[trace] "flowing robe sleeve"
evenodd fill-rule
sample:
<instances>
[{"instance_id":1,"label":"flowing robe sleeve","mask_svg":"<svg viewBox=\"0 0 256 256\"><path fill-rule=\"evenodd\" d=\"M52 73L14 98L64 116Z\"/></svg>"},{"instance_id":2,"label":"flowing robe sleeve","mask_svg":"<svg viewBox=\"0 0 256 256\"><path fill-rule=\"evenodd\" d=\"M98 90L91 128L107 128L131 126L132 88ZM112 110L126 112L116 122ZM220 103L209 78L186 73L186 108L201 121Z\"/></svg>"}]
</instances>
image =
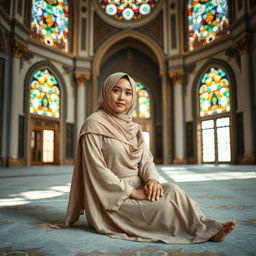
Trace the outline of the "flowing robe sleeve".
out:
<instances>
[{"instance_id":1,"label":"flowing robe sleeve","mask_svg":"<svg viewBox=\"0 0 256 256\"><path fill-rule=\"evenodd\" d=\"M99 200L101 204L105 210L111 210L115 211L120 208L125 199L128 199L134 188L126 182L122 180L113 173L107 166L105 161L101 150L102 140L102 136L97 135L89 133L85 135L81 138L82 154L83 154L82 159L83 171L86 172L86 176L91 186L90 187L94 190L94 194L98 197L94 200Z\"/></svg>"},{"instance_id":2,"label":"flowing robe sleeve","mask_svg":"<svg viewBox=\"0 0 256 256\"><path fill-rule=\"evenodd\" d=\"M156 169L155 165L153 161L153 157L147 145L143 139L143 147L141 160L139 164L139 174L142 179L143 179L144 183L148 183L146 182L150 179L155 179L157 182L159 178L159 175Z\"/></svg>"}]
</instances>

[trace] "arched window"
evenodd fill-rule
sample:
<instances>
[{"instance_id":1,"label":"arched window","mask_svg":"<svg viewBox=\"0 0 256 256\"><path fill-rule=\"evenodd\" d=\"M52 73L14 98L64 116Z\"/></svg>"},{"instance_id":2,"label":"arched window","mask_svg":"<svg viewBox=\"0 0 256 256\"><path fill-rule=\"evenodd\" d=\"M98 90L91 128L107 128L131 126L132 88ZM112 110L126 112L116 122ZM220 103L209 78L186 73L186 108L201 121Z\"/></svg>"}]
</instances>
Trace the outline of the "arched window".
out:
<instances>
[{"instance_id":1,"label":"arched window","mask_svg":"<svg viewBox=\"0 0 256 256\"><path fill-rule=\"evenodd\" d=\"M48 69L42 69L33 74L33 78L30 85L30 113L45 116L59 118L60 116L60 90L57 79L55 77Z\"/></svg>"},{"instance_id":2,"label":"arched window","mask_svg":"<svg viewBox=\"0 0 256 256\"><path fill-rule=\"evenodd\" d=\"M213 66L202 76L198 93L200 124L201 130L202 152L202 163L212 163L231 162L231 157L230 120L231 103L230 82L226 72L221 68Z\"/></svg>"},{"instance_id":3,"label":"arched window","mask_svg":"<svg viewBox=\"0 0 256 256\"><path fill-rule=\"evenodd\" d=\"M140 82L136 82L136 86L137 98L136 106L132 114L132 117L135 118L150 118L151 113L150 112L150 97L148 92L145 88Z\"/></svg>"},{"instance_id":4,"label":"arched window","mask_svg":"<svg viewBox=\"0 0 256 256\"><path fill-rule=\"evenodd\" d=\"M153 133L152 130L151 109L151 104L150 95L143 84L139 82L136 82L136 86L137 100L136 102L134 112L133 110L132 117L137 120L135 121L141 125L143 131L143 135L146 142L149 147L151 143L152 145L151 139L150 139Z\"/></svg>"},{"instance_id":5,"label":"arched window","mask_svg":"<svg viewBox=\"0 0 256 256\"><path fill-rule=\"evenodd\" d=\"M200 117L216 114L222 113L230 111L230 84L226 74L221 68L212 67L206 72L201 80L201 83L199 91L200 113Z\"/></svg>"},{"instance_id":6,"label":"arched window","mask_svg":"<svg viewBox=\"0 0 256 256\"><path fill-rule=\"evenodd\" d=\"M39 40L48 46L66 51L68 51L68 35L69 15L69 11L68 4L67 0L32 0L32 10L31 29L31 33L32 37Z\"/></svg>"},{"instance_id":7,"label":"arched window","mask_svg":"<svg viewBox=\"0 0 256 256\"><path fill-rule=\"evenodd\" d=\"M157 5L158 1L159 0L106 0L100 0L98 1L100 5L103 9L104 9L106 14L113 17L118 20L122 20L126 21L135 20L141 19L142 17L150 14L152 9Z\"/></svg>"},{"instance_id":8,"label":"arched window","mask_svg":"<svg viewBox=\"0 0 256 256\"><path fill-rule=\"evenodd\" d=\"M187 8L188 12L188 36L189 50L193 50L198 47L204 45L208 44L226 34L229 32L228 27L229 27L228 6L228 0L189 0Z\"/></svg>"}]
</instances>

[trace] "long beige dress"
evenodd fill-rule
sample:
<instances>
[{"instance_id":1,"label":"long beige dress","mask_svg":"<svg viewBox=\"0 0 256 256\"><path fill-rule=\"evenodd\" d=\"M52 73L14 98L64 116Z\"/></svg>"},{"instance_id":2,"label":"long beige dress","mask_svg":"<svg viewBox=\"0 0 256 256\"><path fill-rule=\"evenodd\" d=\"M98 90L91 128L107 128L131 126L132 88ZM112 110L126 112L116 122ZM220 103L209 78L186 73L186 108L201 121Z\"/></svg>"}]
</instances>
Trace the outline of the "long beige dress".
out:
<instances>
[{"instance_id":1,"label":"long beige dress","mask_svg":"<svg viewBox=\"0 0 256 256\"><path fill-rule=\"evenodd\" d=\"M154 179L158 180L158 174L154 164L152 156L145 142L143 142L143 150L139 151L131 156L129 156L129 146L125 143L113 138L93 133L85 133L81 132L77 152L76 164L74 170L72 185L66 221L66 225L71 224L78 220L80 209L85 209L88 224L95 228L97 232L107 235L114 238L148 242L159 241L167 243L197 243L207 241L222 228L222 222L207 218L199 209L197 204L187 196L187 194L176 185L172 184L163 184L164 192L164 196L158 201L153 202L146 200L136 200L129 197L133 190L141 187L146 183L148 179Z\"/></svg>"}]
</instances>

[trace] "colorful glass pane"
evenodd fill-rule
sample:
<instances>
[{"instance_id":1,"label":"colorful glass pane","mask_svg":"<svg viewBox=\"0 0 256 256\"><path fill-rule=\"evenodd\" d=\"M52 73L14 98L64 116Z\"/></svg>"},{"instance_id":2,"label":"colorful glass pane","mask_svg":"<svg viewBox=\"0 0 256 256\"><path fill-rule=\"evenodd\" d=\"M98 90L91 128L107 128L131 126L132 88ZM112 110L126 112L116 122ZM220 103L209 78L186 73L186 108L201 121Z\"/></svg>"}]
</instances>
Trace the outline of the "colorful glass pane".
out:
<instances>
[{"instance_id":1,"label":"colorful glass pane","mask_svg":"<svg viewBox=\"0 0 256 256\"><path fill-rule=\"evenodd\" d=\"M68 50L68 33L69 13L67 0L32 0L32 12L31 33L32 37L39 40L48 46L51 46L55 48L63 50L67 52Z\"/></svg>"},{"instance_id":2,"label":"colorful glass pane","mask_svg":"<svg viewBox=\"0 0 256 256\"><path fill-rule=\"evenodd\" d=\"M135 20L141 19L142 17L150 14L152 9L157 5L158 0L100 0L98 1L100 5L103 9L104 9L106 14L113 17L118 20L122 20L126 21Z\"/></svg>"},{"instance_id":3,"label":"colorful glass pane","mask_svg":"<svg viewBox=\"0 0 256 256\"><path fill-rule=\"evenodd\" d=\"M189 49L193 50L198 47L210 43L214 40L228 33L229 33L228 2L227 0L188 0L188 13Z\"/></svg>"},{"instance_id":4,"label":"colorful glass pane","mask_svg":"<svg viewBox=\"0 0 256 256\"><path fill-rule=\"evenodd\" d=\"M225 72L221 69L216 67L211 67L208 72L204 74L203 78L201 80L201 84L199 90L200 117L206 116L210 116L209 115L222 113L230 111L230 83Z\"/></svg>"},{"instance_id":5,"label":"colorful glass pane","mask_svg":"<svg viewBox=\"0 0 256 256\"><path fill-rule=\"evenodd\" d=\"M132 117L135 118L137 117L137 113L140 118L150 118L150 98L149 94L145 88L140 82L136 82L137 101L137 103L134 110L132 114Z\"/></svg>"},{"instance_id":6,"label":"colorful glass pane","mask_svg":"<svg viewBox=\"0 0 256 256\"><path fill-rule=\"evenodd\" d=\"M35 114L51 117L60 118L60 90L58 84L58 82L53 74L47 69L37 71L33 76L33 79L30 85L30 113Z\"/></svg>"}]
</instances>

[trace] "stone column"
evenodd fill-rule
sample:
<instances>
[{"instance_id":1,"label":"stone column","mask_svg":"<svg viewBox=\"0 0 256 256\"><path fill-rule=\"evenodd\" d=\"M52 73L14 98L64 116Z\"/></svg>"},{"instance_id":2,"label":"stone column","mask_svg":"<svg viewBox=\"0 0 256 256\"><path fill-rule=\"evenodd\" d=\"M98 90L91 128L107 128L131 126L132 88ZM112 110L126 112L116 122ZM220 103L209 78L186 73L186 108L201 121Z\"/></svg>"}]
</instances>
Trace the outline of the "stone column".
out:
<instances>
[{"instance_id":1,"label":"stone column","mask_svg":"<svg viewBox=\"0 0 256 256\"><path fill-rule=\"evenodd\" d=\"M90 105L90 113L92 113L96 111L97 105L97 83L99 76L98 72L93 74L93 78L91 90L90 96L91 94Z\"/></svg>"},{"instance_id":2,"label":"stone column","mask_svg":"<svg viewBox=\"0 0 256 256\"><path fill-rule=\"evenodd\" d=\"M234 42L234 47L238 49L240 54L241 62L241 78L240 82L242 87L241 94L242 92L242 101L243 121L243 125L244 135L243 133L244 141L244 155L242 159L241 158L241 163L250 164L254 164L253 143L253 135L252 108L251 99L250 78L249 55L249 38L248 34L244 34L246 35L241 36L238 40Z\"/></svg>"},{"instance_id":3,"label":"stone column","mask_svg":"<svg viewBox=\"0 0 256 256\"><path fill-rule=\"evenodd\" d=\"M181 71L173 71L169 72L169 75L173 82L174 86L174 158L173 163L176 164L181 164L186 163L185 156L185 133L184 112L184 105L182 89L182 80L184 76L184 72L180 70Z\"/></svg>"},{"instance_id":4,"label":"stone column","mask_svg":"<svg viewBox=\"0 0 256 256\"><path fill-rule=\"evenodd\" d=\"M169 121L168 123L169 118L168 113L169 113L168 104L168 97L167 78L165 73L163 73L161 74L162 82L162 132L163 158L163 164L169 164L169 155L168 144L170 140L169 139L170 135L168 131L169 131Z\"/></svg>"},{"instance_id":5,"label":"stone column","mask_svg":"<svg viewBox=\"0 0 256 256\"><path fill-rule=\"evenodd\" d=\"M11 97L10 120L10 127L9 132L10 130L9 152L8 163L10 166L21 165L25 164L19 160L18 153L18 143L19 139L18 135L19 123L19 114L23 111L16 106L16 102L23 100L20 96L20 91L23 87L23 83L20 79L20 68L21 60L23 56L27 50L27 47L17 39L13 38L10 42L11 49L12 53L11 82Z\"/></svg>"},{"instance_id":6,"label":"stone column","mask_svg":"<svg viewBox=\"0 0 256 256\"><path fill-rule=\"evenodd\" d=\"M77 138L78 138L80 131L81 128L86 118L87 112L87 95L86 84L90 77L90 74L77 72L76 74L75 72L75 77L77 85L77 93L76 112L76 120L77 134Z\"/></svg>"}]
</instances>

